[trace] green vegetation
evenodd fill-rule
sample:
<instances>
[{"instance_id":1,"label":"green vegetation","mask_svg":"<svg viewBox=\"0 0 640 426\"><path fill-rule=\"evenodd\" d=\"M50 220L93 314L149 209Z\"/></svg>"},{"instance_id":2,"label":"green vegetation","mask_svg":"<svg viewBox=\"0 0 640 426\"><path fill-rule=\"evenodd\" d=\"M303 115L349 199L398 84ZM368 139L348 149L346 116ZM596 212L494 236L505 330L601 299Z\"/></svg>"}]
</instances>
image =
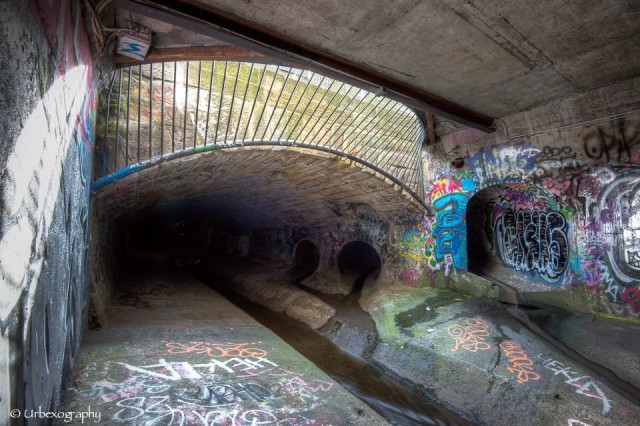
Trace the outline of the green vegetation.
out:
<instances>
[{"instance_id":1,"label":"green vegetation","mask_svg":"<svg viewBox=\"0 0 640 426\"><path fill-rule=\"evenodd\" d=\"M149 155L192 146L240 144L244 142L263 141L319 145L362 158L408 181L414 179L420 166L419 152L423 131L421 123L410 109L396 102L308 71L272 65L213 61L193 61L136 66L118 71L108 107L105 102L109 94L105 91L101 92L99 117L105 117L109 110L108 146L115 140L115 123L120 115L120 122L129 122L129 134L126 129L119 131L118 138L138 141L138 122L150 128L141 140L152 139L152 145L144 152ZM106 123L100 122L97 129L104 133Z\"/></svg>"}]
</instances>

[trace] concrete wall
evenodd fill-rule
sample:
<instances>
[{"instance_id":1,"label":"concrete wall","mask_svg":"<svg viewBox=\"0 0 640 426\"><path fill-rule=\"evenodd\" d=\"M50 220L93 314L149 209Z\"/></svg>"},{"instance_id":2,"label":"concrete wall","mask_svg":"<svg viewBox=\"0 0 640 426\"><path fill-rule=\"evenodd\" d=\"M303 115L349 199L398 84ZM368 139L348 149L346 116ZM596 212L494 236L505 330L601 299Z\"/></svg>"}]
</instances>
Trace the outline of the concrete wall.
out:
<instances>
[{"instance_id":1,"label":"concrete wall","mask_svg":"<svg viewBox=\"0 0 640 426\"><path fill-rule=\"evenodd\" d=\"M427 151L426 193L434 214L423 219L421 238L425 251L412 251L425 266L423 272L441 278L464 274L470 269L496 278L526 292L525 301L545 300L578 309L627 316L640 316L640 176L640 80L634 79L498 120L499 131L489 136L470 129L449 135Z\"/></svg>"},{"instance_id":2,"label":"concrete wall","mask_svg":"<svg viewBox=\"0 0 640 426\"><path fill-rule=\"evenodd\" d=\"M0 68L0 91L2 95L0 109L0 173L2 177L0 189L0 398L0 419L7 419L9 408L52 410L57 403L63 377L70 371L77 353L87 309L86 250L88 243L89 192L95 104L95 76L89 38L85 27L81 2L64 0L33 0L28 2L1 2L0 7Z\"/></svg>"}]
</instances>

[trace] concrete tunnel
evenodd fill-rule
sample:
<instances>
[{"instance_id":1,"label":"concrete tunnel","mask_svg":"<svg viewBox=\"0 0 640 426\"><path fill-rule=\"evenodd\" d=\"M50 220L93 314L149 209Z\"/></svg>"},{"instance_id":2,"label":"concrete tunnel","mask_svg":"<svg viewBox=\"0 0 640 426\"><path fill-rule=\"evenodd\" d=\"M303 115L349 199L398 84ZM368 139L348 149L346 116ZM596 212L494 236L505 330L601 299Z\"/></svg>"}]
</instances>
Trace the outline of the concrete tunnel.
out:
<instances>
[{"instance_id":1,"label":"concrete tunnel","mask_svg":"<svg viewBox=\"0 0 640 426\"><path fill-rule=\"evenodd\" d=\"M540 90L548 81L526 73L537 93L519 79L517 94L478 63L488 85L481 90L462 85L454 68L434 73L424 60L419 67L435 81L450 81L450 88L435 86L460 104L425 95L416 71L395 56L413 48L396 46L386 53L403 72L375 65L380 74L360 67L363 59L321 43L331 55L290 43L266 22L243 30L241 5L219 15L206 2L32 1L0 4L1 78L0 161L0 424L114 424L213 425L472 424L633 425L640 414L638 318L640 314L640 237L638 76L618 73L574 90ZM154 46L145 62L115 56L116 38L107 35L127 20L135 20L139 38L151 27ZM521 46L518 36L509 43L469 36L477 23L472 18L455 32L486 46L485 54L499 59L505 46ZM404 5L413 11L394 18L444 16L455 26L447 11ZM210 32L213 23L233 22L220 42ZM479 98L492 98L482 109L500 117L490 121L467 107L483 105ZM467 82L471 73L460 64L475 62L462 56L452 61ZM113 34L131 35L132 28L118 27ZM199 30L181 27L186 16ZM365 6L378 17L380 4Z\"/></svg>"}]
</instances>

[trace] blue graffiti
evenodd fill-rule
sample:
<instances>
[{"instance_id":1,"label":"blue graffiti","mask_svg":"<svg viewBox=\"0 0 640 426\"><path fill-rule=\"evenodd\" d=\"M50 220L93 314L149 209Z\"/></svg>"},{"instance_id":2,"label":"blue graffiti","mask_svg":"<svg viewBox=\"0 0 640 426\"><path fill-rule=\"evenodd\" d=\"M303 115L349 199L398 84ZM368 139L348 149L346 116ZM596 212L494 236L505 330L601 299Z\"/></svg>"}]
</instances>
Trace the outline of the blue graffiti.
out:
<instances>
[{"instance_id":1,"label":"blue graffiti","mask_svg":"<svg viewBox=\"0 0 640 426\"><path fill-rule=\"evenodd\" d=\"M474 155L467 159L467 163L476 175L481 186L489 185L507 182L518 182L524 179L534 168L537 154L539 150L530 146L526 141L511 144L507 146L483 148Z\"/></svg>"},{"instance_id":2,"label":"blue graffiti","mask_svg":"<svg viewBox=\"0 0 640 426\"><path fill-rule=\"evenodd\" d=\"M433 206L436 212L435 217L436 223L432 230L435 240L435 256L438 261L444 261L447 256L451 258L456 269L461 270L467 269L468 265L465 215L468 199L468 195L460 193L445 194L433 202Z\"/></svg>"},{"instance_id":3,"label":"blue graffiti","mask_svg":"<svg viewBox=\"0 0 640 426\"><path fill-rule=\"evenodd\" d=\"M136 43L128 42L124 42L125 45L129 47L129 48L124 49L120 49L119 53L131 53L135 56L141 58L139 59L144 59L144 54L138 52L142 52L145 50L143 50L145 46Z\"/></svg>"},{"instance_id":4,"label":"blue graffiti","mask_svg":"<svg viewBox=\"0 0 640 426\"><path fill-rule=\"evenodd\" d=\"M103 177L93 182L92 189L94 191L96 191L108 184L126 176L136 172L142 169L143 167L139 165L135 165L126 167L115 172L110 175Z\"/></svg>"}]
</instances>

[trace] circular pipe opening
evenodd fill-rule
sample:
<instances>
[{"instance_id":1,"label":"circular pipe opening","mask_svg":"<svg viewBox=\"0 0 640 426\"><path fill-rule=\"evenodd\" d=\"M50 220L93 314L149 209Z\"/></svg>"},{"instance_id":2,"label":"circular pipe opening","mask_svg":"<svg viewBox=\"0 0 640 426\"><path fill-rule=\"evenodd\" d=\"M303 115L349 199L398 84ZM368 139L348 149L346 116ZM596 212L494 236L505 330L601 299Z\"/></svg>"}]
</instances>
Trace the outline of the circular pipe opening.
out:
<instances>
[{"instance_id":1,"label":"circular pipe opening","mask_svg":"<svg viewBox=\"0 0 640 426\"><path fill-rule=\"evenodd\" d=\"M318 269L320 262L320 254L315 244L309 240L302 240L296 245L294 256L294 266L289 270L288 274L295 280L302 280L310 275Z\"/></svg>"},{"instance_id":2,"label":"circular pipe opening","mask_svg":"<svg viewBox=\"0 0 640 426\"><path fill-rule=\"evenodd\" d=\"M353 241L343 246L338 255L338 267L341 275L347 279L355 281L354 291L360 291L367 277L373 274L376 279L382 264L381 260L377 252L370 244L360 241Z\"/></svg>"}]
</instances>

